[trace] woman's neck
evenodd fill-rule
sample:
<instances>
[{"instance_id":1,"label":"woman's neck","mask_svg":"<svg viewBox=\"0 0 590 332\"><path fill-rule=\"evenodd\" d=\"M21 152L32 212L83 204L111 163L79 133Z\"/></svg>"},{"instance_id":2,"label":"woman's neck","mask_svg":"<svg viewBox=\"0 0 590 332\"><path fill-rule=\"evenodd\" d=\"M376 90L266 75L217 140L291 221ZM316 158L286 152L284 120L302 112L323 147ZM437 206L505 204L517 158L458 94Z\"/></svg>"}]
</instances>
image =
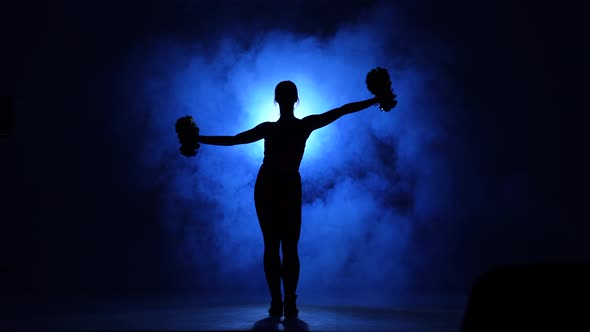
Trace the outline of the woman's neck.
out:
<instances>
[{"instance_id":1,"label":"woman's neck","mask_svg":"<svg viewBox=\"0 0 590 332\"><path fill-rule=\"evenodd\" d=\"M285 107L286 108L281 107L280 112L280 116L279 121L283 120L282 121L295 119L293 108Z\"/></svg>"}]
</instances>

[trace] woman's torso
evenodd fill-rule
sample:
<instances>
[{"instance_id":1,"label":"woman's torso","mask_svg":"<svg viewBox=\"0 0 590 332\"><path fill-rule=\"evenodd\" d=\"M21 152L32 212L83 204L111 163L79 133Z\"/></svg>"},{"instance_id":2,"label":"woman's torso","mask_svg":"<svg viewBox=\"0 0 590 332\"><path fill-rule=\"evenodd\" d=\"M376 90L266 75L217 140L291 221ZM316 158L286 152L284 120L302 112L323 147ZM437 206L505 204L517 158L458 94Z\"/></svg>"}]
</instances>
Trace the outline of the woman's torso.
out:
<instances>
[{"instance_id":1,"label":"woman's torso","mask_svg":"<svg viewBox=\"0 0 590 332\"><path fill-rule=\"evenodd\" d=\"M306 141L310 134L304 127L301 119L296 118L291 120L274 122L264 140L264 158L262 168L279 173L298 173L304 152Z\"/></svg>"}]
</instances>

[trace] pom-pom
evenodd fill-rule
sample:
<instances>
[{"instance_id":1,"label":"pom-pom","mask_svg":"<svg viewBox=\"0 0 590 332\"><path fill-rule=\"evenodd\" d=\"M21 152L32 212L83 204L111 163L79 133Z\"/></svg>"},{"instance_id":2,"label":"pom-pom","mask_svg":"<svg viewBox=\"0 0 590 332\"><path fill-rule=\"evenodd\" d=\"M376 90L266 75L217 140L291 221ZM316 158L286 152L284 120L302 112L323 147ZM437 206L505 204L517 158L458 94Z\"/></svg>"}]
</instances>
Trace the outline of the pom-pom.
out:
<instances>
[{"instance_id":1,"label":"pom-pom","mask_svg":"<svg viewBox=\"0 0 590 332\"><path fill-rule=\"evenodd\" d=\"M181 144L180 150L181 154L187 157L195 156L200 146L198 142L199 133L199 129L192 117L187 115L178 119L175 126L176 132L179 140Z\"/></svg>"},{"instance_id":2,"label":"pom-pom","mask_svg":"<svg viewBox=\"0 0 590 332\"><path fill-rule=\"evenodd\" d=\"M383 111L388 112L397 105L396 94L394 94L391 86L391 82L389 74L386 68L376 67L369 72L366 77L366 84L368 89L377 99L379 103L379 108Z\"/></svg>"}]
</instances>

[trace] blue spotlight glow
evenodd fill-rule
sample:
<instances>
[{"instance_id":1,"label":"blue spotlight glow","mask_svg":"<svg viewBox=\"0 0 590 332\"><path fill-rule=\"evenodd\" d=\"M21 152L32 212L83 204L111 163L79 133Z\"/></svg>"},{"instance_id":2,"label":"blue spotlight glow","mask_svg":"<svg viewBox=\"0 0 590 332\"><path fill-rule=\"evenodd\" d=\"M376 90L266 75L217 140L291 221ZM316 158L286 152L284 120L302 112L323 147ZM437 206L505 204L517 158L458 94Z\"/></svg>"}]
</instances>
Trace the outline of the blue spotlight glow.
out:
<instances>
[{"instance_id":1,"label":"blue spotlight glow","mask_svg":"<svg viewBox=\"0 0 590 332\"><path fill-rule=\"evenodd\" d=\"M406 256L411 245L412 223L417 216L426 219L438 212L433 203L442 206L438 188L444 188L450 177L443 156L431 148L433 141L444 139L443 123L432 120L442 106L426 101L426 79L437 83L437 78L425 74L419 65L398 68L399 59L383 52L383 43L393 36L377 25L360 25L352 29L343 29L330 38L301 37L287 32L271 32L258 38L258 42L246 49L240 49L229 37L218 42L211 58L178 42L170 41L153 45L151 53L132 56L131 62L143 63L142 74L136 81L145 83L143 94L147 107L137 110L137 117L146 119L142 164L146 173L145 186L164 188L161 221L166 230L182 233L181 241L176 242L185 261L199 274L200 270L214 266L210 283L219 282L218 289L227 289L223 283L237 274L248 277L241 290L267 294L262 267L262 239L253 204L254 181L263 157L263 141L231 147L203 145L195 158L188 159L180 155L174 129L176 119L188 113L195 118L203 135L234 135L266 121L276 121L280 115L274 102L274 88L279 81L290 80L297 84L300 100L294 112L298 118L321 113L348 103L372 97L364 83L368 71L377 66L389 68L400 104L393 112L384 113L373 107L359 113L348 115L328 126L315 131L308 140L301 167L304 194L303 217L300 245L301 262L300 290L305 293L330 294L354 288L356 300L383 303L389 301L386 292L403 289L409 280ZM329 280L334 275L341 276L337 282Z\"/></svg>"}]
</instances>

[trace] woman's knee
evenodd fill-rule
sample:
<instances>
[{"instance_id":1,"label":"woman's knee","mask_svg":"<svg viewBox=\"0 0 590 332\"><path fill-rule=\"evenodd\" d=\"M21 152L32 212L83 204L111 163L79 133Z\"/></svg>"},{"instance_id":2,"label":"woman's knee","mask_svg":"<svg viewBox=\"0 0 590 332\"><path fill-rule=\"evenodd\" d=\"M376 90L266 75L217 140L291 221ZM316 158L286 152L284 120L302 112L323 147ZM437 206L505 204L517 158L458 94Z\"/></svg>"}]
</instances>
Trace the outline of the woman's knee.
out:
<instances>
[{"instance_id":1,"label":"woman's knee","mask_svg":"<svg viewBox=\"0 0 590 332\"><path fill-rule=\"evenodd\" d=\"M265 254L274 254L274 253L278 254L280 250L280 240L272 238L273 239L265 238L264 241L264 250Z\"/></svg>"},{"instance_id":2,"label":"woman's knee","mask_svg":"<svg viewBox=\"0 0 590 332\"><path fill-rule=\"evenodd\" d=\"M298 257L298 251L297 244L287 244L283 243L282 246L283 257L285 258L289 258L291 257L295 258Z\"/></svg>"}]
</instances>

